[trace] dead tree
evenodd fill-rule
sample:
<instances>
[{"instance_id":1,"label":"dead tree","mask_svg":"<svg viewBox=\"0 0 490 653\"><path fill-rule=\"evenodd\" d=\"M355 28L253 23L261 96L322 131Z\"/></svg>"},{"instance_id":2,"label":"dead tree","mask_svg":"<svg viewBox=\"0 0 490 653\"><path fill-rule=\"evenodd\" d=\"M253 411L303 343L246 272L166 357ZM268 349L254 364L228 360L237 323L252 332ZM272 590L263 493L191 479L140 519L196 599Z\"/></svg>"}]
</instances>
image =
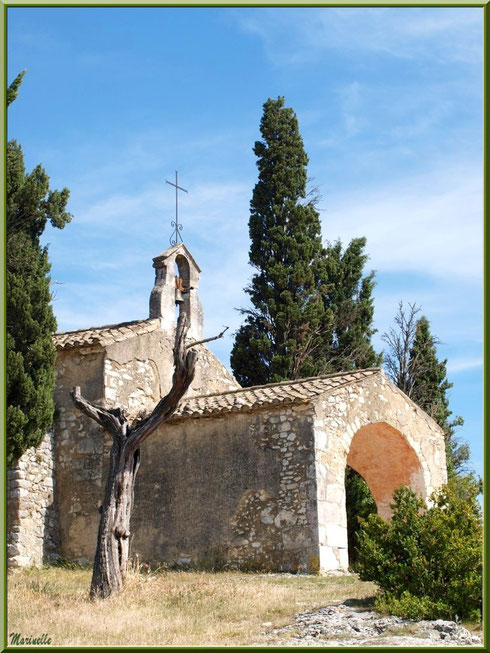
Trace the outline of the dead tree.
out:
<instances>
[{"instance_id":1,"label":"dead tree","mask_svg":"<svg viewBox=\"0 0 490 653\"><path fill-rule=\"evenodd\" d=\"M155 430L161 424L170 418L175 411L180 400L193 380L197 355L196 351L189 349L198 343L185 344L185 338L189 327L186 315L182 312L179 317L177 325L174 350L174 369L172 387L168 394L160 400L150 415L137 420L131 423L122 408L108 409L91 403L82 397L78 386L74 388L71 395L76 406L86 415L94 420L112 436L113 441L110 456L110 465L101 512L90 594L91 599L105 598L122 590L124 578L126 572L129 552L130 522L133 505L135 480L140 462L140 446Z\"/></svg>"}]
</instances>

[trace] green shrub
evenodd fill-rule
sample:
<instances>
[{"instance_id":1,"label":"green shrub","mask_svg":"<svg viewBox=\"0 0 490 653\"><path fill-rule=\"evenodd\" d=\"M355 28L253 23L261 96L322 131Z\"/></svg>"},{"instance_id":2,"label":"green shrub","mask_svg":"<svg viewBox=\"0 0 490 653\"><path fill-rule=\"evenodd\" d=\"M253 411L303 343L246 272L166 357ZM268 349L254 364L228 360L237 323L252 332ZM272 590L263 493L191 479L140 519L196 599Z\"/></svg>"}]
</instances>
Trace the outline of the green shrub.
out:
<instances>
[{"instance_id":1,"label":"green shrub","mask_svg":"<svg viewBox=\"0 0 490 653\"><path fill-rule=\"evenodd\" d=\"M446 485L432 495L430 508L407 487L398 488L394 493L393 514L390 521L385 521L377 515L370 515L367 520L360 520L362 527L358 535L358 562L356 567L361 579L373 581L381 587L382 594L377 603L378 608L407 618L457 618L476 621L481 619L482 599L482 528L481 511L477 498L478 488L469 482L464 500L458 495L451 485Z\"/></svg>"},{"instance_id":2,"label":"green shrub","mask_svg":"<svg viewBox=\"0 0 490 653\"><path fill-rule=\"evenodd\" d=\"M441 600L435 602L425 596L421 597L413 595L406 591L398 597L391 593L384 593L375 600L375 607L379 612L392 614L403 618L416 620L429 619L452 619L453 616L450 607Z\"/></svg>"}]
</instances>

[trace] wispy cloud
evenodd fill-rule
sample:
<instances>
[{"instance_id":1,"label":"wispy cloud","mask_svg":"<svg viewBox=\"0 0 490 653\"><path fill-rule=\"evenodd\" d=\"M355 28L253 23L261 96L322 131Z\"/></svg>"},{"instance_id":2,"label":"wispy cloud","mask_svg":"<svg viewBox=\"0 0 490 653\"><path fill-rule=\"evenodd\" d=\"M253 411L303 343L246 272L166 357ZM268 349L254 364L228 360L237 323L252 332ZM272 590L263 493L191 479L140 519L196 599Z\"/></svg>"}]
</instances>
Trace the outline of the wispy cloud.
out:
<instances>
[{"instance_id":1,"label":"wispy cloud","mask_svg":"<svg viewBox=\"0 0 490 653\"><path fill-rule=\"evenodd\" d=\"M352 194L343 193L330 198L330 206L324 217L324 231L332 241L340 236L344 242L362 234L367 237L372 266L379 271L411 271L432 276L464 280L480 283L482 276L483 245L482 184L482 173L473 163L459 167L440 167L422 176L414 176L389 184L381 182L375 190L360 187Z\"/></svg>"},{"instance_id":2,"label":"wispy cloud","mask_svg":"<svg viewBox=\"0 0 490 653\"><path fill-rule=\"evenodd\" d=\"M447 364L447 369L448 373L453 375L459 373L477 369L479 368L483 368L483 360L480 356L479 358L469 358L457 359L449 360Z\"/></svg>"},{"instance_id":3,"label":"wispy cloud","mask_svg":"<svg viewBox=\"0 0 490 653\"><path fill-rule=\"evenodd\" d=\"M360 82L354 81L341 88L339 92L340 98L340 104L344 127L345 136L352 137L360 131L361 125L364 121L362 111L362 92Z\"/></svg>"},{"instance_id":4,"label":"wispy cloud","mask_svg":"<svg viewBox=\"0 0 490 653\"><path fill-rule=\"evenodd\" d=\"M387 54L395 58L413 59L418 58L441 62L475 62L481 60L482 21L483 13L482 8L334 8L290 8L253 10L235 15L242 27L260 38L271 61L276 64L302 64L315 59L329 50L341 51L345 54Z\"/></svg>"}]
</instances>

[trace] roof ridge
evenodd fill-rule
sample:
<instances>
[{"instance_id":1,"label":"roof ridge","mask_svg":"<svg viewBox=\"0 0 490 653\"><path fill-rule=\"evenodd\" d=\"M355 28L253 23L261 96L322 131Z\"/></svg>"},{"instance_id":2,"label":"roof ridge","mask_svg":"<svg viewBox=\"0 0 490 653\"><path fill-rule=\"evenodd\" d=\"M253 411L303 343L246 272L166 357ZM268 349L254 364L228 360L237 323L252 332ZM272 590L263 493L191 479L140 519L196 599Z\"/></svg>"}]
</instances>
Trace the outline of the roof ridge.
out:
<instances>
[{"instance_id":1,"label":"roof ridge","mask_svg":"<svg viewBox=\"0 0 490 653\"><path fill-rule=\"evenodd\" d=\"M80 329L70 330L64 331L60 331L53 334L54 337L81 333L89 331L108 329L116 329L144 323L145 322L151 322L160 318L146 318L146 319L127 321L119 323L103 325L99 326L92 326Z\"/></svg>"},{"instance_id":2,"label":"roof ridge","mask_svg":"<svg viewBox=\"0 0 490 653\"><path fill-rule=\"evenodd\" d=\"M368 372L381 371L381 366L367 368L357 369L340 372L332 373L325 375L283 381L260 385L244 387L232 390L228 390L209 394L194 395L183 397L182 401L193 400L233 394L246 391L253 391L267 388L273 388L282 386L299 385L306 382L314 380L320 380L332 378L349 374Z\"/></svg>"},{"instance_id":3,"label":"roof ridge","mask_svg":"<svg viewBox=\"0 0 490 653\"><path fill-rule=\"evenodd\" d=\"M170 421L190 417L203 417L225 413L258 409L263 407L290 404L302 404L309 403L337 389L347 386L360 383L371 378L379 378L383 373L380 367L367 368L333 373L317 377L278 382L271 384L218 392L206 395L183 397Z\"/></svg>"}]
</instances>

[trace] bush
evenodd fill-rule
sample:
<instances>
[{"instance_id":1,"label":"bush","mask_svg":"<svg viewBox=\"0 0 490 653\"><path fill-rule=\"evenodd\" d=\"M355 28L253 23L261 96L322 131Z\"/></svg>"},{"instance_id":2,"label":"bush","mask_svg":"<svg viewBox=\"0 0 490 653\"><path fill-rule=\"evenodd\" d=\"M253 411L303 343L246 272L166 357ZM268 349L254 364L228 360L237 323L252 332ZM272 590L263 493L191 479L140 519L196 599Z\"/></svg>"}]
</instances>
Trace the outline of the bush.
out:
<instances>
[{"instance_id":1,"label":"bush","mask_svg":"<svg viewBox=\"0 0 490 653\"><path fill-rule=\"evenodd\" d=\"M361 519L362 528L358 535L358 562L356 567L361 579L373 581L381 587L382 595L377 601L377 608L403 617L428 619L447 618L477 621L481 620L482 600L482 524L480 507L477 500L478 488L475 483L468 482L464 500L449 483L431 496L431 507L427 508L424 503L410 488L402 487L394 491L393 517L387 522L377 515L370 515L367 520Z\"/></svg>"},{"instance_id":2,"label":"bush","mask_svg":"<svg viewBox=\"0 0 490 653\"><path fill-rule=\"evenodd\" d=\"M453 617L451 610L447 604L440 600L436 602L425 596L421 597L412 595L407 590L398 597L391 593L384 593L375 600L375 607L380 612L387 613L407 619L419 620L442 619L452 619Z\"/></svg>"}]
</instances>

